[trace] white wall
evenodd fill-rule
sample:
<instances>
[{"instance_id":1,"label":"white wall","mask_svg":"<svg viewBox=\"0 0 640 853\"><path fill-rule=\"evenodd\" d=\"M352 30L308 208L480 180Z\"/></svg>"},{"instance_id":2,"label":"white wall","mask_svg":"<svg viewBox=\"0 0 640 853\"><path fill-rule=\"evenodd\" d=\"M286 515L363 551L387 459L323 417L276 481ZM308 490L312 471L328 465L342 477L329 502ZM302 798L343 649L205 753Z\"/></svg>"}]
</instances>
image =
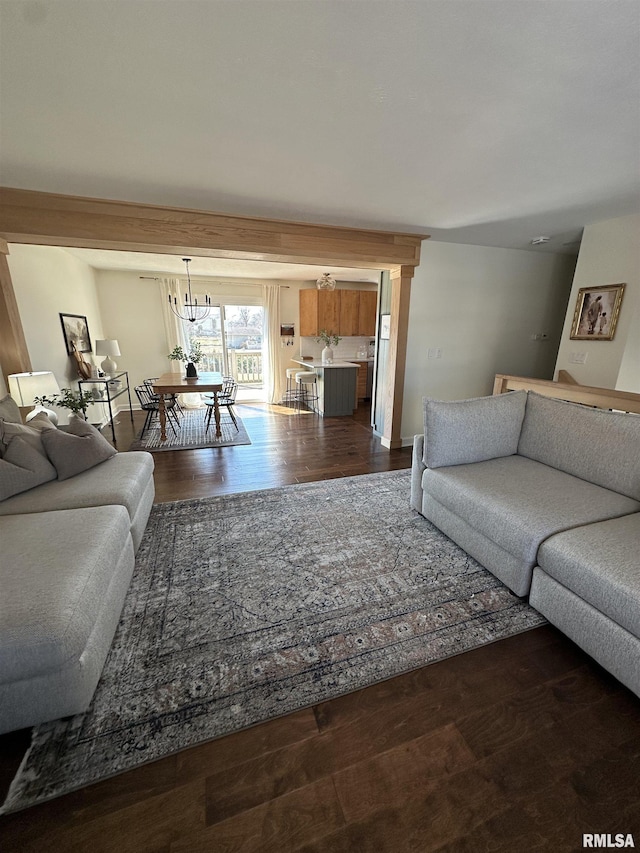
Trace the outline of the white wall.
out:
<instances>
[{"instance_id":1,"label":"white wall","mask_svg":"<svg viewBox=\"0 0 640 853\"><path fill-rule=\"evenodd\" d=\"M585 228L581 245L556 364L556 370L565 369L581 384L636 392L640 392L640 251L639 245L640 215L632 215L595 224ZM579 288L625 283L626 287L614 341L573 341L569 338ZM587 358L583 365L571 361L573 353L585 353Z\"/></svg>"},{"instance_id":2,"label":"white wall","mask_svg":"<svg viewBox=\"0 0 640 853\"><path fill-rule=\"evenodd\" d=\"M33 371L52 370L60 386L77 390L78 375L74 358L67 354L59 313L86 315L92 344L95 349L95 339L104 337L93 269L83 262L57 247L51 247L11 244L8 262ZM103 406L95 407L89 418L95 422L103 421ZM68 412L60 410L59 415L61 424L68 420ZM85 361L92 362L92 354L85 354Z\"/></svg>"},{"instance_id":3,"label":"white wall","mask_svg":"<svg viewBox=\"0 0 640 853\"><path fill-rule=\"evenodd\" d=\"M140 273L118 271L96 270L97 292L106 338L118 340L121 356L115 359L119 369L128 371L133 405L137 407L139 403L132 389L146 378L158 376L170 369L166 356L168 351L165 338L161 296L159 282L140 278Z\"/></svg>"},{"instance_id":4,"label":"white wall","mask_svg":"<svg viewBox=\"0 0 640 853\"><path fill-rule=\"evenodd\" d=\"M551 379L553 372L575 261L572 256L427 241L422 246L421 261L412 283L403 409L402 434L405 443L422 430L422 398L460 399L491 394L496 372ZM531 341L532 334L547 334L545 341ZM441 351L441 358L428 358L429 349Z\"/></svg>"}]
</instances>

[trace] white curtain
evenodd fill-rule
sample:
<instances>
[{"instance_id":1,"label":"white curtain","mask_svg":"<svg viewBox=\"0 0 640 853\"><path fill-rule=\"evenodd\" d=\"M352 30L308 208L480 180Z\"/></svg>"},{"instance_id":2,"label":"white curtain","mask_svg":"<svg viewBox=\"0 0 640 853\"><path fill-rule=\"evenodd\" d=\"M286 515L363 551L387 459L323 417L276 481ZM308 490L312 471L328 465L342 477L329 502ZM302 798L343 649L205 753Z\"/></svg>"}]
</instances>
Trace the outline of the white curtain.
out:
<instances>
[{"instance_id":1,"label":"white curtain","mask_svg":"<svg viewBox=\"0 0 640 853\"><path fill-rule=\"evenodd\" d=\"M188 345L182 321L174 314L169 305L169 297L172 304L176 298L178 307L181 305L180 281L176 278L162 278L161 286L164 326L167 345L167 353L171 352L177 346L187 349ZM187 408L199 408L202 404L201 394L184 394L179 397L180 404ZM167 360L169 370L174 372L185 366L181 363L177 366L175 362Z\"/></svg>"},{"instance_id":2,"label":"white curtain","mask_svg":"<svg viewBox=\"0 0 640 853\"><path fill-rule=\"evenodd\" d=\"M263 296L265 312L265 332L263 348L263 358L266 398L269 403L281 403L283 394L283 386L280 350L280 287L276 285L263 285Z\"/></svg>"}]
</instances>

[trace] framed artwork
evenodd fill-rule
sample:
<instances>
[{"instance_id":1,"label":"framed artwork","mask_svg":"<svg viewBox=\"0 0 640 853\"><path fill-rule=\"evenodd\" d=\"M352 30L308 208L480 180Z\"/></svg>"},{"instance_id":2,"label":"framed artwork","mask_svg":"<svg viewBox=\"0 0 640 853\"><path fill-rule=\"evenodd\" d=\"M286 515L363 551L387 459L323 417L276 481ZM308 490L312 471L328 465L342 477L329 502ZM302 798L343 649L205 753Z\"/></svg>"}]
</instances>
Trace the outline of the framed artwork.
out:
<instances>
[{"instance_id":1,"label":"framed artwork","mask_svg":"<svg viewBox=\"0 0 640 853\"><path fill-rule=\"evenodd\" d=\"M579 289L570 336L570 340L594 340L609 341L613 340L625 287L625 283Z\"/></svg>"},{"instance_id":2,"label":"framed artwork","mask_svg":"<svg viewBox=\"0 0 640 853\"><path fill-rule=\"evenodd\" d=\"M380 336L381 340L390 340L390 324L391 314L382 314L380 317Z\"/></svg>"},{"instance_id":3,"label":"framed artwork","mask_svg":"<svg viewBox=\"0 0 640 853\"><path fill-rule=\"evenodd\" d=\"M80 315L59 313L63 332L68 355L72 355L74 351L81 353L92 352L91 342L88 328L88 324L86 316Z\"/></svg>"}]
</instances>

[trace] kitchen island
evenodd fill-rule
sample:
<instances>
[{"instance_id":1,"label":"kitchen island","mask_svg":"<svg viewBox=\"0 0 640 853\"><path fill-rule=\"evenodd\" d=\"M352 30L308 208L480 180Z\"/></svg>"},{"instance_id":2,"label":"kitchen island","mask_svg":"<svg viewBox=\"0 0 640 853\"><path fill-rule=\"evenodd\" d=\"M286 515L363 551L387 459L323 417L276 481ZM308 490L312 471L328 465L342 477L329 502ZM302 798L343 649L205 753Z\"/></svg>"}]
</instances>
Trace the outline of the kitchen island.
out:
<instances>
[{"instance_id":1,"label":"kitchen island","mask_svg":"<svg viewBox=\"0 0 640 853\"><path fill-rule=\"evenodd\" d=\"M318 398L316 410L320 415L330 417L352 415L357 406L356 391L359 365L351 362L337 361L327 365L318 360L307 360L300 358L292 358L293 362L301 365L301 370L315 371L317 378L317 386Z\"/></svg>"}]
</instances>

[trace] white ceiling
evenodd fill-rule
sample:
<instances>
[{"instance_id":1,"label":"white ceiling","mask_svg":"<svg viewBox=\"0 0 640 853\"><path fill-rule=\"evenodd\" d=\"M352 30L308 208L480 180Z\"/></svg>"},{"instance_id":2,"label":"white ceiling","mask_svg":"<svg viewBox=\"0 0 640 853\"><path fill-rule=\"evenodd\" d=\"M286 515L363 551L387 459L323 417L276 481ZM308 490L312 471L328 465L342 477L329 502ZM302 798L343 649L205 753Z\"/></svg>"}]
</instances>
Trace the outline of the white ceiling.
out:
<instances>
[{"instance_id":1,"label":"white ceiling","mask_svg":"<svg viewBox=\"0 0 640 853\"><path fill-rule=\"evenodd\" d=\"M293 280L302 281L317 280L323 272L330 271L336 280L354 282L379 282L381 273L370 269L341 268L333 266L323 267L308 265L210 258L193 256L189 265L189 275L193 277L236 278L258 278L262 280ZM186 276L186 266L181 257L174 255L71 248L64 248L68 252L96 269L140 272L143 275L168 274Z\"/></svg>"},{"instance_id":2,"label":"white ceiling","mask_svg":"<svg viewBox=\"0 0 640 853\"><path fill-rule=\"evenodd\" d=\"M635 0L133 0L1 0L0 5L0 184L22 188L203 209L226 213L432 234L432 239L543 251L575 251L584 225L640 210L640 4ZM532 249L530 240L544 234L552 238L548 245Z\"/></svg>"}]
</instances>

